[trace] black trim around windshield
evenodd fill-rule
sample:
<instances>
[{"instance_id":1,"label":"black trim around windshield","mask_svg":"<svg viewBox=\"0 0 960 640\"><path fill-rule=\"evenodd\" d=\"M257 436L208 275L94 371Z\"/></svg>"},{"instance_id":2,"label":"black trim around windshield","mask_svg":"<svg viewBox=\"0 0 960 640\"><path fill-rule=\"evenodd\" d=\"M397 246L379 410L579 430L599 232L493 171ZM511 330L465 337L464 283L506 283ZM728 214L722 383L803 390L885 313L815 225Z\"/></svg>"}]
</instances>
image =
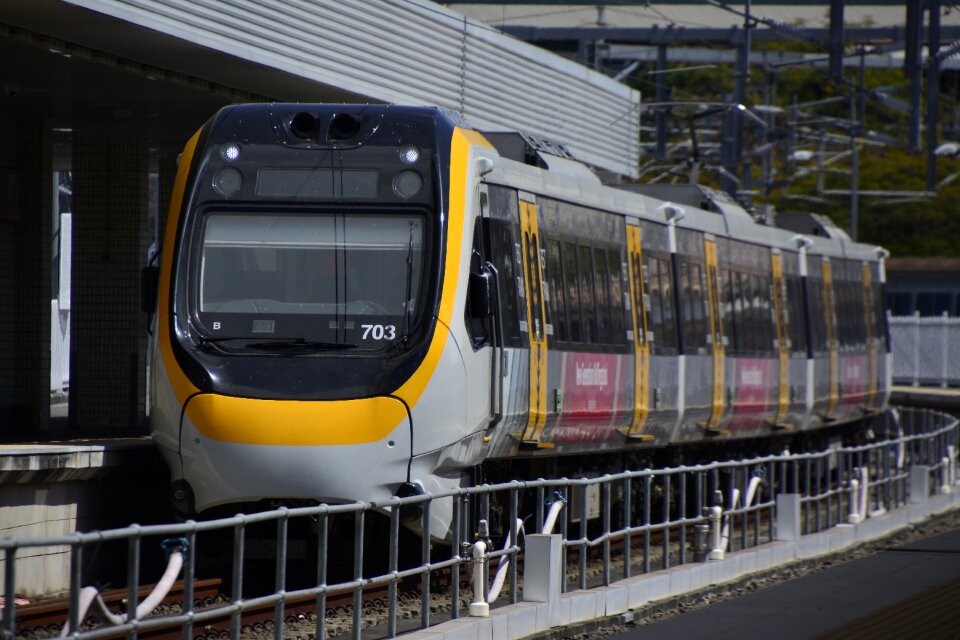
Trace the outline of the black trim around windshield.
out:
<instances>
[{"instance_id":1,"label":"black trim around windshield","mask_svg":"<svg viewBox=\"0 0 960 640\"><path fill-rule=\"evenodd\" d=\"M335 355L339 357L403 352L424 339L436 293L431 284L436 278L436 222L425 208L367 207L345 206L341 204L334 206L274 207L213 204L198 210L190 241L187 301L195 345L206 351L250 355ZM319 222L319 216L330 217L321 224L348 224L350 220L363 220L363 216L415 220L420 223L420 238L414 237L394 260L382 260L378 273L364 273L358 279L379 289L380 294L369 299L344 291L327 304L312 304L284 298L286 294L278 289L309 285L284 276L279 264L267 265L263 271L239 269L232 273L229 264L219 265L237 288L264 291L263 297L201 307L201 278L211 276L200 271L208 222L217 216L254 218L276 216L289 222L297 218ZM323 250L335 269L363 266L362 262L348 260L350 250L335 242ZM304 261L308 271L300 274L302 280L320 281L329 275L318 274L320 253L316 256L290 254L282 258ZM397 306L397 300L408 300L407 289L416 295L413 307ZM407 265L407 259L415 260L418 252L420 265ZM254 252L231 257L249 260ZM378 303L386 304L385 294L395 303L388 308ZM272 232L265 226L261 236ZM282 257L273 251L273 259L278 260Z\"/></svg>"}]
</instances>

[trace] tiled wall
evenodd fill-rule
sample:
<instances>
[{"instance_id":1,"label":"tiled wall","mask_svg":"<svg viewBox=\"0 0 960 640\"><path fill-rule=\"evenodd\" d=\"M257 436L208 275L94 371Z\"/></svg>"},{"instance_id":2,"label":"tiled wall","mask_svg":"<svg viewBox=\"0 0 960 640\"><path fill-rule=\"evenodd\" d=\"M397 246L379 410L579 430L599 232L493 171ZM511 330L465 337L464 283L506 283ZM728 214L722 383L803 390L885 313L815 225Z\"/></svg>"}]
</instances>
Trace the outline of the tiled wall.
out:
<instances>
[{"instance_id":1,"label":"tiled wall","mask_svg":"<svg viewBox=\"0 0 960 640\"><path fill-rule=\"evenodd\" d=\"M52 177L49 130L41 118L15 118L0 114L0 177L14 184L17 195L9 199L15 205L0 212L0 438L25 440L37 437L49 426L49 362L51 274L51 215Z\"/></svg>"},{"instance_id":2,"label":"tiled wall","mask_svg":"<svg viewBox=\"0 0 960 640\"><path fill-rule=\"evenodd\" d=\"M146 319L139 311L140 269L145 263L147 251L148 151L144 141L109 139L94 134L75 134L73 150L73 207L72 326L69 421L71 429L92 435L101 434L134 435L143 433Z\"/></svg>"}]
</instances>

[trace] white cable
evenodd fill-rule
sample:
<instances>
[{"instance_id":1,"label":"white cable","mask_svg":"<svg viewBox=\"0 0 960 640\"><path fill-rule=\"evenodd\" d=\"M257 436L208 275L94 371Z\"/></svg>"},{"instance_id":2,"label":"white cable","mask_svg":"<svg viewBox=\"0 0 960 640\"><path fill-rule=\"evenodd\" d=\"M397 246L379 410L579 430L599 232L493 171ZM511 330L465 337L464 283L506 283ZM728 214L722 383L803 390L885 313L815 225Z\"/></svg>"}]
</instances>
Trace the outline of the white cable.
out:
<instances>
[{"instance_id":1,"label":"white cable","mask_svg":"<svg viewBox=\"0 0 960 640\"><path fill-rule=\"evenodd\" d=\"M559 499L552 503L546 519L543 525L542 533L547 535L551 534L559 514L564 505L564 501Z\"/></svg>"},{"instance_id":2,"label":"white cable","mask_svg":"<svg viewBox=\"0 0 960 640\"><path fill-rule=\"evenodd\" d=\"M731 496L730 505L727 511L723 515L723 523L721 533L721 543L720 548L724 550L727 548L729 539L730 515L729 511L736 510L739 500L740 490L735 488Z\"/></svg>"},{"instance_id":3,"label":"white cable","mask_svg":"<svg viewBox=\"0 0 960 640\"><path fill-rule=\"evenodd\" d=\"M136 618L138 619L149 616L152 612L168 594L182 569L183 561L183 555L181 551L173 551L170 555L167 568L160 580L151 592L136 609ZM80 604L78 618L78 626L85 619L87 611L91 604L95 602L100 616L112 625L123 625L127 620L128 614L115 614L109 610L96 588L88 586L82 589L80 596ZM61 631L60 637L66 637L72 633L68 622Z\"/></svg>"},{"instance_id":4,"label":"white cable","mask_svg":"<svg viewBox=\"0 0 960 640\"><path fill-rule=\"evenodd\" d=\"M499 561L497 573L489 591L485 602L490 603L495 601L499 595L505 581L510 562L510 555L502 555ZM512 536L512 531L507 537L504 544L503 551L505 551L513 545ZM516 530L518 534L523 531L523 521L517 517L516 524Z\"/></svg>"},{"instance_id":5,"label":"white cable","mask_svg":"<svg viewBox=\"0 0 960 640\"><path fill-rule=\"evenodd\" d=\"M85 618L88 610L90 606L99 595L98 588L91 586L83 588L80 593L78 602L79 608L77 619L77 625L81 624ZM65 637L71 633L69 619L61 629L60 637Z\"/></svg>"}]
</instances>

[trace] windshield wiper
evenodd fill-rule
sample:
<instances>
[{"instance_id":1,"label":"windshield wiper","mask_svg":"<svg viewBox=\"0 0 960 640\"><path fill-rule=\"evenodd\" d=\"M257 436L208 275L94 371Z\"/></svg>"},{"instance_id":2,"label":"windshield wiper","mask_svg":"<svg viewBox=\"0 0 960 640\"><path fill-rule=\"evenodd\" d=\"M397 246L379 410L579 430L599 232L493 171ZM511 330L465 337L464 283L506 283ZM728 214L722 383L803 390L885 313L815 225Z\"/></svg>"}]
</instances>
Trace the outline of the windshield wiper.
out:
<instances>
[{"instance_id":1,"label":"windshield wiper","mask_svg":"<svg viewBox=\"0 0 960 640\"><path fill-rule=\"evenodd\" d=\"M244 346L247 348L265 350L289 350L322 351L343 350L357 348L357 344L349 343L315 341L311 341L300 338L292 339L272 338L267 341L253 342Z\"/></svg>"},{"instance_id":2,"label":"windshield wiper","mask_svg":"<svg viewBox=\"0 0 960 640\"><path fill-rule=\"evenodd\" d=\"M216 336L212 337L200 335L197 339L201 345L219 343L228 341L241 340L252 341L242 347L261 350L282 350L299 349L307 351L342 350L356 348L357 344L334 342L312 341L301 338L271 337L231 336Z\"/></svg>"},{"instance_id":3,"label":"windshield wiper","mask_svg":"<svg viewBox=\"0 0 960 640\"><path fill-rule=\"evenodd\" d=\"M411 303L410 299L412 288L413 254L414 226L413 222L409 222L409 235L406 262L406 287L404 301L404 313L401 334L395 343L398 347L398 350L402 350L408 344L408 335L411 310Z\"/></svg>"}]
</instances>

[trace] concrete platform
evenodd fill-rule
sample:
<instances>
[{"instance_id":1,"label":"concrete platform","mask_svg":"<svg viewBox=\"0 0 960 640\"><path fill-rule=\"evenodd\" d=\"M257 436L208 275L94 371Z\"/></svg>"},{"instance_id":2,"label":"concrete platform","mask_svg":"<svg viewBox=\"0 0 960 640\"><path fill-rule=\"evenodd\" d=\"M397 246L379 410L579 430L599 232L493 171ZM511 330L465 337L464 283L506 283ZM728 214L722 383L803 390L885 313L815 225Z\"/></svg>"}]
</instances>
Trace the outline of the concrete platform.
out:
<instances>
[{"instance_id":1,"label":"concrete platform","mask_svg":"<svg viewBox=\"0 0 960 640\"><path fill-rule=\"evenodd\" d=\"M890 404L895 405L936 409L955 413L960 411L960 388L911 386L902 385L891 387Z\"/></svg>"},{"instance_id":2,"label":"concrete platform","mask_svg":"<svg viewBox=\"0 0 960 640\"><path fill-rule=\"evenodd\" d=\"M875 540L937 514L960 509L960 492L938 495L855 525L845 525L790 541L780 541L727 555L725 560L690 564L614 582L610 587L565 593L549 602L524 602L491 610L489 618L463 618L404 635L406 640L489 640L516 639L532 635L545 638L566 638L597 630L604 620L632 620L634 611L665 600L721 584L734 582L796 561L809 560L840 553L862 543ZM960 531L953 537L909 546L912 550L883 555L879 564L857 565L852 576L828 574L822 586L798 580L781 585L785 592L774 594L774 601L730 601L612 637L618 640L638 640L642 638L808 638L822 632L856 622L864 614L879 615L884 609L897 610L909 598L933 588L953 588L948 582L960 576ZM858 633L859 626L845 637L929 638L938 636L899 631L897 635L885 636ZM830 626L818 626L819 606L839 612L835 618L826 618ZM957 638L957 626L946 627L950 638ZM718 606L743 607L730 614ZM858 604L844 606L846 595ZM764 623L776 629L763 628Z\"/></svg>"},{"instance_id":3,"label":"concrete platform","mask_svg":"<svg viewBox=\"0 0 960 640\"><path fill-rule=\"evenodd\" d=\"M898 547L732 599L612 636L608 640L637 640L654 637L661 640L707 637L718 640L752 638L802 639L861 638L881 639L924 638L957 638L960 634L960 609L956 605L956 598L960 593L960 529L934 537Z\"/></svg>"}]
</instances>

